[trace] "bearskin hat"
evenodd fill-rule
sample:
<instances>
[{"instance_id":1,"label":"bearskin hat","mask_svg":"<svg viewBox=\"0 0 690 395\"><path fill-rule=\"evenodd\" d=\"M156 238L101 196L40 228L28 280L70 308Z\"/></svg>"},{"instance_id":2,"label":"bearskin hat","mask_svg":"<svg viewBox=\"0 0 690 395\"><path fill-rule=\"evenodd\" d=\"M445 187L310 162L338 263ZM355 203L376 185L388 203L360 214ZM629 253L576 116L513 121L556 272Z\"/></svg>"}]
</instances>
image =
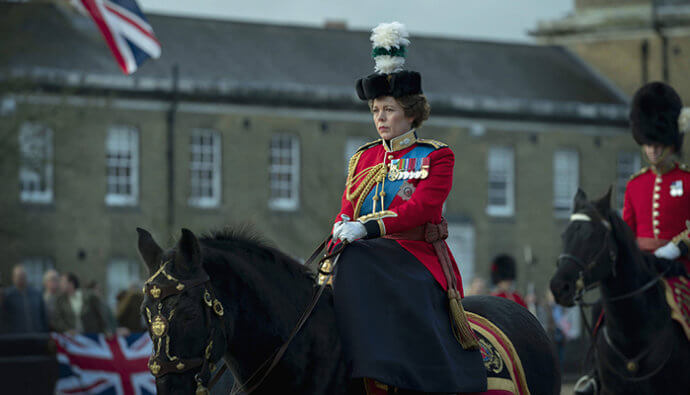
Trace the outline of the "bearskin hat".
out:
<instances>
[{"instance_id":1,"label":"bearskin hat","mask_svg":"<svg viewBox=\"0 0 690 395\"><path fill-rule=\"evenodd\" d=\"M415 71L403 70L403 66L405 62L406 50L410 43L409 36L404 25L398 22L382 23L372 30L372 34L370 38L373 47L372 56L375 60L375 73L357 80L355 86L358 97L362 100L368 101L383 96L399 97L409 95L422 93L421 80L421 74Z\"/></svg>"},{"instance_id":2,"label":"bearskin hat","mask_svg":"<svg viewBox=\"0 0 690 395\"><path fill-rule=\"evenodd\" d=\"M494 258L491 267L491 280L494 285L501 281L506 280L514 280L516 277L516 263L513 257L509 255L505 254L500 254Z\"/></svg>"},{"instance_id":3,"label":"bearskin hat","mask_svg":"<svg viewBox=\"0 0 690 395\"><path fill-rule=\"evenodd\" d=\"M653 82L644 85L634 95L629 116L632 134L635 140L639 145L648 144L660 144L666 146L673 146L677 153L682 149L683 135L679 129L679 119L683 105L679 96L673 88L661 82Z\"/></svg>"}]
</instances>

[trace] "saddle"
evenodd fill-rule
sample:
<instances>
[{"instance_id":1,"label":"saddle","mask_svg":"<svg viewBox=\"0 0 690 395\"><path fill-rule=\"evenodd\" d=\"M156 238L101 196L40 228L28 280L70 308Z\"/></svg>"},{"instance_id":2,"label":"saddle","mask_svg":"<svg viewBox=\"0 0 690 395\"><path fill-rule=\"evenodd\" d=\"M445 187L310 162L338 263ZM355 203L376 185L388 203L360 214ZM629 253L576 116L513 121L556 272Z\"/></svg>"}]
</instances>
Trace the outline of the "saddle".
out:
<instances>
[{"instance_id":1,"label":"saddle","mask_svg":"<svg viewBox=\"0 0 690 395\"><path fill-rule=\"evenodd\" d=\"M478 340L482 357L487 374L487 391L479 393L474 393L474 395L526 395L530 394L520 359L511 341L502 331L486 318L471 312L466 312L468 321ZM405 392L367 378L365 382L366 391L367 395L385 395ZM464 395L473 395L468 393Z\"/></svg>"},{"instance_id":2,"label":"saddle","mask_svg":"<svg viewBox=\"0 0 690 395\"><path fill-rule=\"evenodd\" d=\"M677 277L664 278L663 282L665 290L666 301L671 309L672 315L672 319L676 320L682 327L688 340L690 340L690 280L686 277L681 276Z\"/></svg>"}]
</instances>

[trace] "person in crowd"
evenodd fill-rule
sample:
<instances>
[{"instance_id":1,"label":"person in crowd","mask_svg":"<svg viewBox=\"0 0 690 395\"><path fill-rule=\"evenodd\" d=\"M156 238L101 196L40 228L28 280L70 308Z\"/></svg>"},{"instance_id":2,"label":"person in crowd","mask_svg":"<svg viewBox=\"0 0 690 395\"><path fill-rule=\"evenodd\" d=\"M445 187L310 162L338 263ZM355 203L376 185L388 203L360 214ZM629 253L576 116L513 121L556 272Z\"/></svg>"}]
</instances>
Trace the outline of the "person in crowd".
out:
<instances>
[{"instance_id":1,"label":"person in crowd","mask_svg":"<svg viewBox=\"0 0 690 395\"><path fill-rule=\"evenodd\" d=\"M57 332L80 333L107 333L109 328L107 319L102 307L101 300L94 294L88 290L81 290L78 277L73 273L66 273L61 276L60 281L61 293L56 301L54 324Z\"/></svg>"},{"instance_id":2,"label":"person in crowd","mask_svg":"<svg viewBox=\"0 0 690 395\"><path fill-rule=\"evenodd\" d=\"M42 282L43 286L43 298L46 314L46 318L50 328L53 329L53 321L55 313L55 306L59 291L59 275L57 271L53 269L49 269L44 273Z\"/></svg>"},{"instance_id":3,"label":"person in crowd","mask_svg":"<svg viewBox=\"0 0 690 395\"><path fill-rule=\"evenodd\" d=\"M2 317L5 322L5 331L12 333L24 333L47 332L49 328L46 319L44 303L39 291L30 286L27 281L26 271L22 265L17 265L13 267L12 276L12 286L8 287L3 291L2 304Z\"/></svg>"},{"instance_id":4,"label":"person in crowd","mask_svg":"<svg viewBox=\"0 0 690 395\"><path fill-rule=\"evenodd\" d=\"M464 296L477 295L484 295L488 294L488 290L486 285L486 281L481 277L474 277L471 282L469 287L466 291Z\"/></svg>"},{"instance_id":5,"label":"person in crowd","mask_svg":"<svg viewBox=\"0 0 690 395\"><path fill-rule=\"evenodd\" d=\"M98 298L101 304L101 308L105 317L107 322L108 332L114 332L117 326L117 321L115 316L104 295L99 283L95 280L92 280L87 283L86 288L88 290Z\"/></svg>"},{"instance_id":6,"label":"person in crowd","mask_svg":"<svg viewBox=\"0 0 690 395\"><path fill-rule=\"evenodd\" d=\"M140 307L143 301L144 296L141 291L141 287L136 284L132 284L127 291L126 289L120 293L117 304L116 313L118 328L125 328L132 333L144 332L146 329L140 313Z\"/></svg>"},{"instance_id":7,"label":"person in crowd","mask_svg":"<svg viewBox=\"0 0 690 395\"><path fill-rule=\"evenodd\" d=\"M507 254L500 254L493 259L491 267L491 278L494 288L491 293L491 295L505 298L517 303L526 308L528 307L521 295L517 292L515 290L514 282L516 278L516 263L513 257Z\"/></svg>"}]
</instances>

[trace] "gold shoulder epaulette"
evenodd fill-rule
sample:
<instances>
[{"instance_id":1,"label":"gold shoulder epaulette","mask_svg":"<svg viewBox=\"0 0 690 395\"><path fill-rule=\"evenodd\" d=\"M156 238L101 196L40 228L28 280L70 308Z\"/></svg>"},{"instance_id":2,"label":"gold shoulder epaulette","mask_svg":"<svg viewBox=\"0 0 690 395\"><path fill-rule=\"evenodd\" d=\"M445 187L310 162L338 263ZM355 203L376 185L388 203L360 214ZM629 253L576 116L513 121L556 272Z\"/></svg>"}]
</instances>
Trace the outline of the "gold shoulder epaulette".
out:
<instances>
[{"instance_id":1,"label":"gold shoulder epaulette","mask_svg":"<svg viewBox=\"0 0 690 395\"><path fill-rule=\"evenodd\" d=\"M690 172L690 166L684 163L679 163L679 169L680 169L686 172Z\"/></svg>"},{"instance_id":2,"label":"gold shoulder epaulette","mask_svg":"<svg viewBox=\"0 0 690 395\"><path fill-rule=\"evenodd\" d=\"M369 142L359 147L355 152L357 152L365 150L373 146L380 144L382 141L383 140L379 139L371 142Z\"/></svg>"},{"instance_id":3,"label":"gold shoulder epaulette","mask_svg":"<svg viewBox=\"0 0 690 395\"><path fill-rule=\"evenodd\" d=\"M630 181L639 176L647 172L650 168L648 167L642 167L639 171L630 176L629 180L627 181Z\"/></svg>"},{"instance_id":4,"label":"gold shoulder epaulette","mask_svg":"<svg viewBox=\"0 0 690 395\"><path fill-rule=\"evenodd\" d=\"M442 142L436 140L430 139L419 139L418 138L417 143L430 145L437 149L441 148L448 147L448 145Z\"/></svg>"}]
</instances>

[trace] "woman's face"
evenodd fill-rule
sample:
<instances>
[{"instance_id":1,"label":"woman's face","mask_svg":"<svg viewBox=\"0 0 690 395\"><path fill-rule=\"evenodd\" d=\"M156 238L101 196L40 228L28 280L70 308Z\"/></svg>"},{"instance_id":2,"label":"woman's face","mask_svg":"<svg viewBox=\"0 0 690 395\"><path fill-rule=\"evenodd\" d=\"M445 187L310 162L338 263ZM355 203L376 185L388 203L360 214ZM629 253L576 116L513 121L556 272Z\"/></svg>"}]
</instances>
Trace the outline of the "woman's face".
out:
<instances>
[{"instance_id":1,"label":"woman's face","mask_svg":"<svg viewBox=\"0 0 690 395\"><path fill-rule=\"evenodd\" d=\"M374 99L371 108L374 122L378 133L382 139L389 140L408 132L411 128L413 118L405 116L402 106L391 96L385 96Z\"/></svg>"},{"instance_id":2,"label":"woman's face","mask_svg":"<svg viewBox=\"0 0 690 395\"><path fill-rule=\"evenodd\" d=\"M642 144L643 150L648 160L651 164L655 165L659 164L664 161L668 159L667 150L672 149L666 146L660 145L652 145Z\"/></svg>"}]
</instances>

